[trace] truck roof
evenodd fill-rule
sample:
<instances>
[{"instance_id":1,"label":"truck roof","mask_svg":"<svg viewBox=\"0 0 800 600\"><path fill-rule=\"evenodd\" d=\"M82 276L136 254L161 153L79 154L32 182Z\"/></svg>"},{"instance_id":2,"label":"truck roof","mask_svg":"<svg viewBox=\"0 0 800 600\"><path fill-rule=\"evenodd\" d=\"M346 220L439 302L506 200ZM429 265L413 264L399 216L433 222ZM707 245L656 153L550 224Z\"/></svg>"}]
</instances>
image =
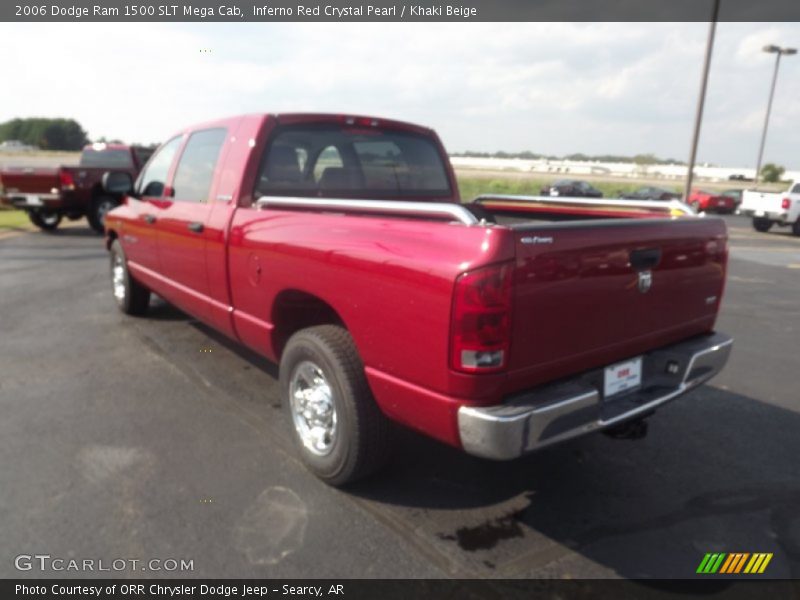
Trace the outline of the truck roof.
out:
<instances>
[{"instance_id":1,"label":"truck roof","mask_svg":"<svg viewBox=\"0 0 800 600\"><path fill-rule=\"evenodd\" d=\"M170 138L181 133L203 129L225 126L239 119L246 117L252 117L264 119L273 118L280 124L319 123L341 123L350 125L377 126L394 129L408 131L425 135L433 135L433 129L408 122L365 115L357 115L341 113L288 113L248 113L200 123L191 124L175 132Z\"/></svg>"},{"instance_id":2,"label":"truck roof","mask_svg":"<svg viewBox=\"0 0 800 600\"><path fill-rule=\"evenodd\" d=\"M282 124L309 122L322 122L355 124L369 126L382 126L394 129L406 130L419 133L430 134L433 130L430 128L408 122L365 115L357 115L337 113L279 113L267 115L275 118Z\"/></svg>"}]
</instances>

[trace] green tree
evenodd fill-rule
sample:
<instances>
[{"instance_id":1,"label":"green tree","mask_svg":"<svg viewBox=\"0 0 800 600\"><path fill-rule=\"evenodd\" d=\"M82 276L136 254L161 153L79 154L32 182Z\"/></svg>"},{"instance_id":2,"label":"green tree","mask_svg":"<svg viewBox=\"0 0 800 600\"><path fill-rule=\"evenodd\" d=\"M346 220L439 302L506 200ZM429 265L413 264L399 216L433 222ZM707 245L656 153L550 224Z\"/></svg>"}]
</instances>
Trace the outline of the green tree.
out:
<instances>
[{"instance_id":1,"label":"green tree","mask_svg":"<svg viewBox=\"0 0 800 600\"><path fill-rule=\"evenodd\" d=\"M40 147L49 150L65 150L69 151L80 150L88 141L87 134L78 122L73 119L57 118L33 118L21 119L17 118L0 124L0 141L11 140L19 140L26 144Z\"/></svg>"},{"instance_id":2,"label":"green tree","mask_svg":"<svg viewBox=\"0 0 800 600\"><path fill-rule=\"evenodd\" d=\"M771 163L766 163L761 169L760 173L763 181L767 183L776 183L780 181L785 171L784 167Z\"/></svg>"},{"instance_id":3,"label":"green tree","mask_svg":"<svg viewBox=\"0 0 800 600\"><path fill-rule=\"evenodd\" d=\"M658 164L659 160L654 154L651 153L647 154L638 154L634 156L632 160L635 164L639 165L650 164Z\"/></svg>"}]
</instances>

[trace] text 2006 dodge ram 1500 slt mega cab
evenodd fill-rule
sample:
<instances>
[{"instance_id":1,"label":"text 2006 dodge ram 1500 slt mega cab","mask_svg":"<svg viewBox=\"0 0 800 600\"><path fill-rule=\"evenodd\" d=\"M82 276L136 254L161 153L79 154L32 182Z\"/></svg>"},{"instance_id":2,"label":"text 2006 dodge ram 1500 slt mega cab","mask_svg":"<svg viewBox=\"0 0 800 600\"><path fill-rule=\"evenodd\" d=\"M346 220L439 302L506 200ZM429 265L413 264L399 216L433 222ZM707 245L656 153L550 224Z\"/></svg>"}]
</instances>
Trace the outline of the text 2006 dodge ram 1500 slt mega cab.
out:
<instances>
[{"instance_id":1,"label":"text 2006 dodge ram 1500 slt mega cab","mask_svg":"<svg viewBox=\"0 0 800 600\"><path fill-rule=\"evenodd\" d=\"M125 313L144 314L152 291L230 337L280 363L280 388L299 452L312 472L331 484L344 484L376 470L386 454L394 421L482 457L509 460L544 446L603 428L621 435L643 432L642 420L658 407L708 380L724 367L733 341L713 329L724 288L728 249L725 223L718 218L698 218L683 204L587 199L487 196L462 205L453 171L438 137L430 129L382 119L328 115L284 114L242 116L185 129L163 144L133 184L128 173L108 172L104 183L111 192L128 194L125 203L108 214L106 230L114 298Z\"/></svg>"}]
</instances>

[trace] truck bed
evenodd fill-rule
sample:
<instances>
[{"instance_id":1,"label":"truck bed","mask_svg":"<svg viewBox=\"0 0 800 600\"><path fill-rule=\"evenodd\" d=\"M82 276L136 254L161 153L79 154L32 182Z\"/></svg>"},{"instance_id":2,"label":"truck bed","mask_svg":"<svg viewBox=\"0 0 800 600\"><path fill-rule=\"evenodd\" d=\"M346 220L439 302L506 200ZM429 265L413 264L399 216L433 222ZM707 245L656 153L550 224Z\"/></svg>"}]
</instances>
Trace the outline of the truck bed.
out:
<instances>
[{"instance_id":1,"label":"truck bed","mask_svg":"<svg viewBox=\"0 0 800 600\"><path fill-rule=\"evenodd\" d=\"M757 216L763 216L768 213L778 213L785 212L781 205L783 199L787 194L780 192L763 192L755 190L744 190L742 197L742 202L740 206L740 212Z\"/></svg>"},{"instance_id":2,"label":"truck bed","mask_svg":"<svg viewBox=\"0 0 800 600\"><path fill-rule=\"evenodd\" d=\"M628 202L616 200L552 199L534 197L484 196L478 201L484 217L510 231L515 241L514 305L511 350L506 392L539 384L636 355L653 348L712 331L723 292L727 259L727 230L722 218L696 217L679 202ZM645 290L641 278L649 278L649 286Z\"/></svg>"},{"instance_id":3,"label":"truck bed","mask_svg":"<svg viewBox=\"0 0 800 600\"><path fill-rule=\"evenodd\" d=\"M712 331L723 288L728 245L724 220L711 217L695 217L688 207L682 212L681 203L485 197L478 202L462 205L476 217L467 227L452 227L454 218L435 213L440 205L383 201L372 208L369 201L262 198L265 216L285 207L282 230L292 231L298 218L298 232L279 244L284 263L309 245L338 249L333 254L346 263L353 260L374 264L375 269L364 267L357 274L340 273L349 282L348 295L360 298L359 304L382 305L387 314L404 314L404 321L432 321L440 328L449 322L451 291L441 287L441 302L430 300L426 306L409 307L404 298L421 291L400 291L397 280L390 283L396 290L391 298L380 294L386 269L402 268L412 272L432 269L452 285L466 264L478 265L510 259L514 264L512 338L507 374L478 390L458 377L440 378L445 371L447 330L432 332L431 343L416 351L425 365L405 373L404 360L387 361L402 371L392 373L441 392L467 397L475 393L492 395L474 400L497 402L501 397L570 374L635 355L654 347ZM416 338L405 339L409 330L392 330L391 343L374 354L383 358L418 346ZM397 207L416 204L418 215L398 214ZM639 285L640 273L648 272L652 285L644 291ZM249 223L254 233L247 245L259 244L250 217L234 222ZM373 271L363 290L359 283L366 269ZM374 231L383 231L381 246L374 246ZM371 346L365 346L365 363L372 364ZM420 240L436 239L434 248ZM455 255L463 259L454 263L447 258ZM395 213L379 209L394 206ZM678 213L692 216L663 216ZM316 218L301 213L318 213Z\"/></svg>"},{"instance_id":4,"label":"truck bed","mask_svg":"<svg viewBox=\"0 0 800 600\"><path fill-rule=\"evenodd\" d=\"M49 194L58 193L60 185L59 168L25 167L10 167L0 170L0 185L2 189L1 195L7 196L33 194Z\"/></svg>"}]
</instances>

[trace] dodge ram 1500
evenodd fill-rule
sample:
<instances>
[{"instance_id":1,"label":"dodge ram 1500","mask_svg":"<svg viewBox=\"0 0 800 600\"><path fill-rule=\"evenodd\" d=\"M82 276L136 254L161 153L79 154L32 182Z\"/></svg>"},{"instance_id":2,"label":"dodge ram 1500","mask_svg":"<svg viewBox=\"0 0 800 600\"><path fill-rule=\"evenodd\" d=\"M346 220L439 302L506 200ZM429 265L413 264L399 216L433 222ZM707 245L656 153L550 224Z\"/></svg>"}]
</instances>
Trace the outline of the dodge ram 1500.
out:
<instances>
[{"instance_id":1,"label":"dodge ram 1500","mask_svg":"<svg viewBox=\"0 0 800 600\"><path fill-rule=\"evenodd\" d=\"M400 423L478 456L505 460L600 429L616 434L642 434L644 419L660 406L711 379L726 363L733 341L714 327L723 292L728 254L726 224L717 217L700 218L680 202L501 196L483 196L462 204L455 176L439 138L431 129L380 118L305 114L266 114L220 120L180 131L162 145L134 183L129 173L109 172L103 177L107 191L126 195L125 203L107 214L106 232L113 296L123 312L140 316L147 311L151 291L279 365L280 388L290 426L302 459L319 478L338 486L378 469L386 456L394 423Z\"/></svg>"}]
</instances>

